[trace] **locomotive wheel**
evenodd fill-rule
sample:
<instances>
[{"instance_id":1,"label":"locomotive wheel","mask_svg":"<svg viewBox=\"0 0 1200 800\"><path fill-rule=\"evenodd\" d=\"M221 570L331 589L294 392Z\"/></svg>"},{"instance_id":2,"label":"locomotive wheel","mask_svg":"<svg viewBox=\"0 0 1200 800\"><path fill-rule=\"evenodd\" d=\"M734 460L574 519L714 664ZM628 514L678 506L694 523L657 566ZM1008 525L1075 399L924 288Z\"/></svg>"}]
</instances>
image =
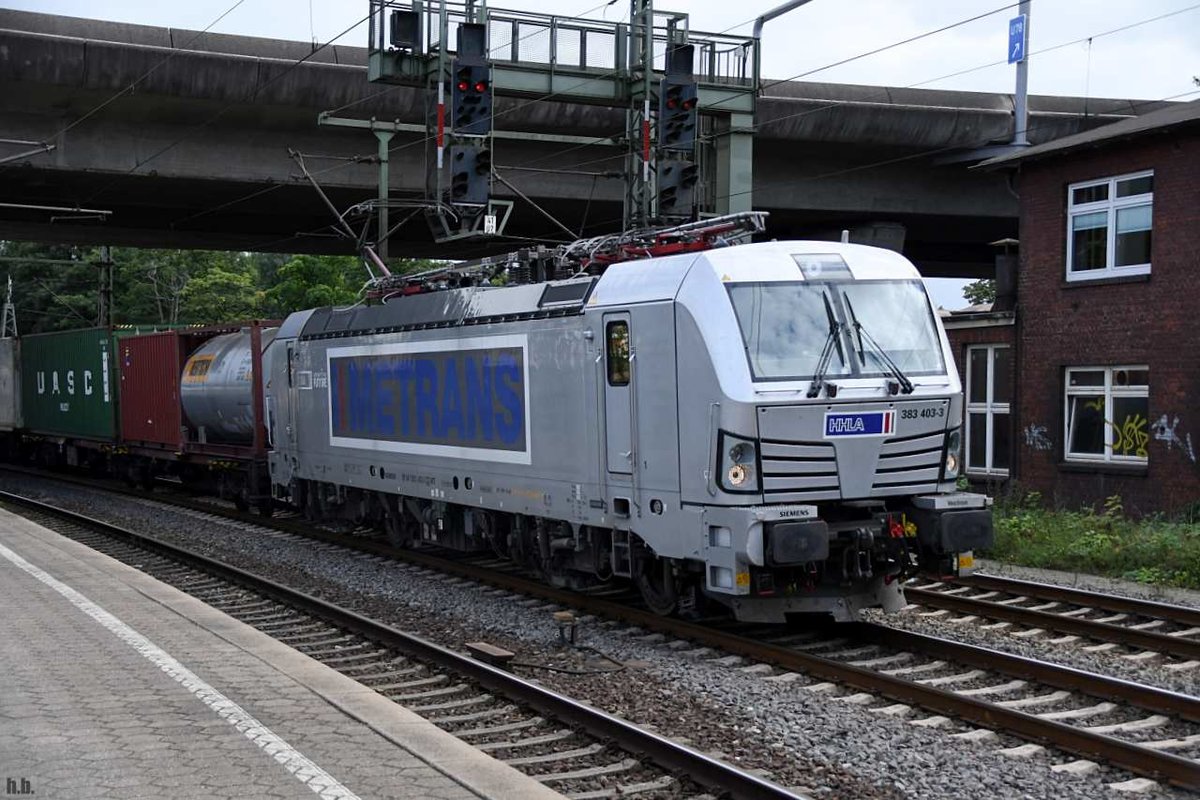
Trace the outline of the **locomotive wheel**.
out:
<instances>
[{"instance_id":1,"label":"locomotive wheel","mask_svg":"<svg viewBox=\"0 0 1200 800\"><path fill-rule=\"evenodd\" d=\"M494 516L486 512L474 512L474 523L479 535L487 541L492 550L499 558L506 559L510 558L507 530L501 528Z\"/></svg>"},{"instance_id":2,"label":"locomotive wheel","mask_svg":"<svg viewBox=\"0 0 1200 800\"><path fill-rule=\"evenodd\" d=\"M668 560L646 555L648 556L638 559L638 566L634 577L635 583L648 607L655 613L662 616L672 616L679 610L679 587L671 564Z\"/></svg>"},{"instance_id":3,"label":"locomotive wheel","mask_svg":"<svg viewBox=\"0 0 1200 800\"><path fill-rule=\"evenodd\" d=\"M405 549L411 547L415 537L416 525L412 518L402 506L394 501L388 501L383 519L383 527L390 544L397 549Z\"/></svg>"}]
</instances>

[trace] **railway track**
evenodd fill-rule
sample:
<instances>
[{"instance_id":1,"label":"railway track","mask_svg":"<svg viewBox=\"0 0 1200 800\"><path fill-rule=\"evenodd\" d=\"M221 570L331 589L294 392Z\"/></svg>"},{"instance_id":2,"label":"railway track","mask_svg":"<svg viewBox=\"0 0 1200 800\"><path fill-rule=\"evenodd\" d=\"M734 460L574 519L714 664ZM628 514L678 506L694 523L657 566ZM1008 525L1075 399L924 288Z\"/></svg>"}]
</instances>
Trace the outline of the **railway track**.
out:
<instances>
[{"instance_id":1,"label":"railway track","mask_svg":"<svg viewBox=\"0 0 1200 800\"><path fill-rule=\"evenodd\" d=\"M693 648L700 656L716 651L753 662L749 665L766 679L790 682L802 674L814 682L804 690L828 692L839 701L860 704L878 713L913 715L912 724L947 728L969 740L985 741L998 735L1015 736L1028 744L1006 749L1025 756L1040 745L1082 757L1058 767L1084 772L1092 759L1149 778L1192 789L1200 789L1200 763L1193 756L1200 753L1200 699L1014 655L878 625L838 626L834 634L818 631L784 635L772 629L694 623L662 617L599 594L585 594L556 589L509 571L497 571L487 563L445 558L421 551L396 551L372 538L319 531L296 520L271 520L273 529L401 559L419 566L526 595L627 624ZM264 524L268 522L192 500L185 504L211 514Z\"/></svg>"},{"instance_id":2,"label":"railway track","mask_svg":"<svg viewBox=\"0 0 1200 800\"><path fill-rule=\"evenodd\" d=\"M358 681L550 787L578 800L618 797L707 796L709 791L741 798L798 798L785 788L496 667L265 578L177 546L95 519L8 492L0 492L0 503L20 510L22 515L159 578Z\"/></svg>"},{"instance_id":3,"label":"railway track","mask_svg":"<svg viewBox=\"0 0 1200 800\"><path fill-rule=\"evenodd\" d=\"M911 603L943 612L966 615L964 621L991 621L1002 624L1016 635L1027 638L1051 631L1062 635L1053 640L1055 644L1075 644L1087 639L1097 644L1080 644L1087 650L1094 652L1115 650L1123 646L1136 652L1123 655L1132 660L1147 660L1157 655L1178 659L1180 663L1168 665L1168 669L1192 669L1200 667L1200 610L1147 600L1110 595L1041 583L989 576L973 576L969 578L906 587L906 596Z\"/></svg>"}]
</instances>

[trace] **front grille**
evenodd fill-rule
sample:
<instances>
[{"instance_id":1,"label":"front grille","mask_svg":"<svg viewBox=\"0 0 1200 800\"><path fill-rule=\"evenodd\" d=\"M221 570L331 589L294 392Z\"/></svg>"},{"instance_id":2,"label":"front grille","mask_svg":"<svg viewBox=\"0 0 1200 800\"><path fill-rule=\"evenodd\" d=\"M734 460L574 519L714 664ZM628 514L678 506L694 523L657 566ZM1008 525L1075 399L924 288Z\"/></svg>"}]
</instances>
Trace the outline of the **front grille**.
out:
<instances>
[{"instance_id":1,"label":"front grille","mask_svg":"<svg viewBox=\"0 0 1200 800\"><path fill-rule=\"evenodd\" d=\"M832 444L824 442L777 442L763 440L760 445L762 464L764 498L767 502L780 503L840 499L841 495L835 450Z\"/></svg>"},{"instance_id":2,"label":"front grille","mask_svg":"<svg viewBox=\"0 0 1200 800\"><path fill-rule=\"evenodd\" d=\"M808 502L842 499L836 453L832 442L788 442L764 440L760 444L764 499L768 503ZM872 497L922 493L936 490L941 468L944 431L911 437L889 439L882 442L871 490Z\"/></svg>"},{"instance_id":3,"label":"front grille","mask_svg":"<svg viewBox=\"0 0 1200 800\"><path fill-rule=\"evenodd\" d=\"M883 442L872 488L872 496L892 495L934 491L941 473L944 431L911 437L891 439Z\"/></svg>"}]
</instances>

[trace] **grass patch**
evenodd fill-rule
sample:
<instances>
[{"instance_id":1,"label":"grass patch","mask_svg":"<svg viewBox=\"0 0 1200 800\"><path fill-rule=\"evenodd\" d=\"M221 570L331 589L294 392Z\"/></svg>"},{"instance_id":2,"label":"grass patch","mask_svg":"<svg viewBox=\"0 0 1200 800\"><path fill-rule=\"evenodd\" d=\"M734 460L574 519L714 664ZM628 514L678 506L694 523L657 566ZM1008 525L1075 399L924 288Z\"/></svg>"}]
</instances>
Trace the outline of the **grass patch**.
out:
<instances>
[{"instance_id":1,"label":"grass patch","mask_svg":"<svg viewBox=\"0 0 1200 800\"><path fill-rule=\"evenodd\" d=\"M1155 518L1136 520L1125 519L1119 497L1108 498L1103 512L1050 510L1041 507L1041 497L1033 493L1021 499L998 501L995 508L996 545L987 555L1001 561L1026 566L1082 572L1126 579L1148 584L1200 589L1200 524L1194 521L1172 521Z\"/></svg>"}]
</instances>

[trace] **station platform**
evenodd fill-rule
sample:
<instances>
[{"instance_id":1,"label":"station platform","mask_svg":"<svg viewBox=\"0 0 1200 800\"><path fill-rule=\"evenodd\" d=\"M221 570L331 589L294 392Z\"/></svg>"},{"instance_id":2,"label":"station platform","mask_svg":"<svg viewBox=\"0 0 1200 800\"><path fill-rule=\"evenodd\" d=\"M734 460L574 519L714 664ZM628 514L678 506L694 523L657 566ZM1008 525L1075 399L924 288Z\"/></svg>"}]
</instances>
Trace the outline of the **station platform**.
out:
<instances>
[{"instance_id":1,"label":"station platform","mask_svg":"<svg viewBox=\"0 0 1200 800\"><path fill-rule=\"evenodd\" d=\"M562 796L452 736L373 691L184 593L54 532L0 509L0 793L40 800L98 798L382 798L539 800Z\"/></svg>"}]
</instances>

